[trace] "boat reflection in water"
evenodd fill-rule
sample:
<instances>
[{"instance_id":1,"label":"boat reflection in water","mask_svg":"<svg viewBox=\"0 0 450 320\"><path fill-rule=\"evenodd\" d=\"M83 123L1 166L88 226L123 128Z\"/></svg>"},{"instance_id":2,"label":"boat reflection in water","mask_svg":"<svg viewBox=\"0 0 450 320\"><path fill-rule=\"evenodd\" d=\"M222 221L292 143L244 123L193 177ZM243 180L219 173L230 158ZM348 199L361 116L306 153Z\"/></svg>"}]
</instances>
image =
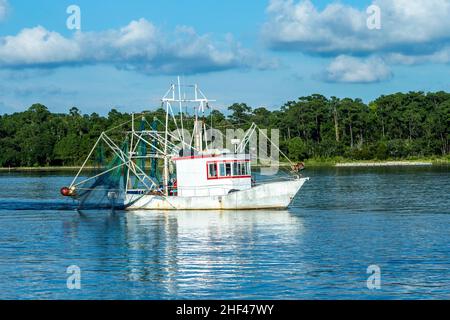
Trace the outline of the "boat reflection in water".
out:
<instances>
[{"instance_id":1,"label":"boat reflection in water","mask_svg":"<svg viewBox=\"0 0 450 320\"><path fill-rule=\"evenodd\" d=\"M284 246L301 245L301 235L303 231L302 219L285 210L267 211L209 211L195 212L189 211L153 212L143 211L125 212L126 238L128 250L128 281L152 282L150 289L159 292L162 296L197 297L204 295L210 297L217 293L217 297L237 297L245 295L244 285L249 289L261 285L256 279L277 279L276 271L278 263L284 269L289 262Z\"/></svg>"}]
</instances>

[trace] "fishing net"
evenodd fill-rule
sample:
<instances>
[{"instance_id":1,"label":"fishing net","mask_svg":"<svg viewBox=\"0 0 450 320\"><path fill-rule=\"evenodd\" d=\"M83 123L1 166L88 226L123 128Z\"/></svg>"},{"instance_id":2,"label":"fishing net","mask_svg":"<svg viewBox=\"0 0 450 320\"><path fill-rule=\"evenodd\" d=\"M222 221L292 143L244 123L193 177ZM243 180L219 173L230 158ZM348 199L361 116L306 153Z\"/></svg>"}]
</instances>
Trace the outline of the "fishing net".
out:
<instances>
[{"instance_id":1,"label":"fishing net","mask_svg":"<svg viewBox=\"0 0 450 320\"><path fill-rule=\"evenodd\" d=\"M158 167L157 150L154 146L158 143L154 140L148 149L148 145L142 139L135 143L135 147L131 151L129 141L132 138L128 137L122 143L114 142L107 136L103 134L103 139L99 139L97 145L86 162L92 166L83 166L77 180L82 182L75 183L75 191L73 196L78 202L78 209L81 210L105 208L124 209L125 190L147 190L148 186L131 171L143 173L149 176L154 183L158 184L162 181ZM130 152L137 156L132 165L133 170L129 169L130 161L129 156ZM145 118L141 122L140 130L145 132ZM152 130L156 130L156 120L151 124Z\"/></svg>"},{"instance_id":2,"label":"fishing net","mask_svg":"<svg viewBox=\"0 0 450 320\"><path fill-rule=\"evenodd\" d=\"M108 156L109 152L105 152L105 146L100 142L96 149L96 155L93 168L88 168L81 172L80 178L90 179L77 186L74 198L78 201L78 210L109 208L120 209L123 208L126 178L128 175L128 169L123 160L119 155ZM126 140L122 145L121 149L124 153L128 153L128 143ZM110 158L109 162L106 160Z\"/></svg>"}]
</instances>

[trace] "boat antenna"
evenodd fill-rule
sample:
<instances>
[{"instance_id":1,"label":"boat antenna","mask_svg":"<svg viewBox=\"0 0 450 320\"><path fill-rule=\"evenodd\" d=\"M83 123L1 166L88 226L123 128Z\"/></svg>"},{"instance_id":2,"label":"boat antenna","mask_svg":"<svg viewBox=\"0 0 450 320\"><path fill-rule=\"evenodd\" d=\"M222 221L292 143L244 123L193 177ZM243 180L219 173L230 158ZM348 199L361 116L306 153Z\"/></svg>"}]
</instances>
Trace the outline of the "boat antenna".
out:
<instances>
[{"instance_id":1,"label":"boat antenna","mask_svg":"<svg viewBox=\"0 0 450 320\"><path fill-rule=\"evenodd\" d=\"M180 113L181 131L181 137L180 137L183 143L184 143L184 133L183 116L182 104L181 89L180 76L177 77L178 87L178 96Z\"/></svg>"}]
</instances>

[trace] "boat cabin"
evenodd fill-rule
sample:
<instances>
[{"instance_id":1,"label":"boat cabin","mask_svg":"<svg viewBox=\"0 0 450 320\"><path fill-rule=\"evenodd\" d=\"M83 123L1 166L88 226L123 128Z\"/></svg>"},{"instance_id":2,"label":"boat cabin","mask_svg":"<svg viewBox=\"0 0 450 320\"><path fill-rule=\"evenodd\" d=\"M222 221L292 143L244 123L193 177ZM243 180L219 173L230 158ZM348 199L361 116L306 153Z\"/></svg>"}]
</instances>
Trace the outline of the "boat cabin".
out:
<instances>
[{"instance_id":1,"label":"boat cabin","mask_svg":"<svg viewBox=\"0 0 450 320\"><path fill-rule=\"evenodd\" d=\"M185 197L194 196L217 196L226 195L235 191L250 189L252 185L250 155L246 154L227 153L221 154L202 154L173 158L176 165L177 179L177 195Z\"/></svg>"}]
</instances>

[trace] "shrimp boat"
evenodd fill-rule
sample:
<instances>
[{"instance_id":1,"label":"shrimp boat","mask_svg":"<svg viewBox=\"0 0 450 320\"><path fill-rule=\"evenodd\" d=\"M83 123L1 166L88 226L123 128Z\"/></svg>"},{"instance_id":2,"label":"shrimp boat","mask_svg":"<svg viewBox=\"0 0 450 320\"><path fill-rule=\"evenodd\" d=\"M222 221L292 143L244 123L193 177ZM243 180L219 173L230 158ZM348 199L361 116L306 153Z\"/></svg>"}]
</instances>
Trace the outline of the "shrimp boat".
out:
<instances>
[{"instance_id":1,"label":"shrimp boat","mask_svg":"<svg viewBox=\"0 0 450 320\"><path fill-rule=\"evenodd\" d=\"M179 78L177 84L172 84L161 100L161 119L154 117L152 123L147 121L148 114L132 114L130 120L112 129L102 132L71 184L61 189L61 194L76 200L82 205L93 199L101 199L114 206L129 210L225 210L258 209L280 209L288 207L308 178L302 177L299 172L304 166L290 162L292 166L287 177L276 175L274 180L257 174L251 169L255 162L254 149L249 146L258 132L267 138L272 147L287 158L285 154L270 140L268 136L253 123L240 139L235 136L229 142L230 148L218 147L211 130L207 129L207 113L213 100L208 100L197 85L181 85ZM183 110L194 103L192 116ZM192 134L185 129L189 122L192 128ZM190 91L189 98L186 97L186 90ZM105 159L109 160L105 166Z\"/></svg>"}]
</instances>

